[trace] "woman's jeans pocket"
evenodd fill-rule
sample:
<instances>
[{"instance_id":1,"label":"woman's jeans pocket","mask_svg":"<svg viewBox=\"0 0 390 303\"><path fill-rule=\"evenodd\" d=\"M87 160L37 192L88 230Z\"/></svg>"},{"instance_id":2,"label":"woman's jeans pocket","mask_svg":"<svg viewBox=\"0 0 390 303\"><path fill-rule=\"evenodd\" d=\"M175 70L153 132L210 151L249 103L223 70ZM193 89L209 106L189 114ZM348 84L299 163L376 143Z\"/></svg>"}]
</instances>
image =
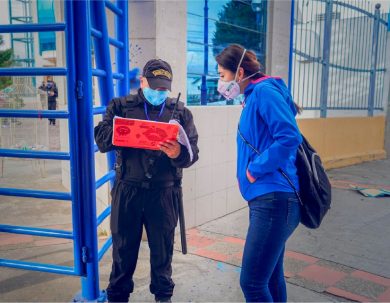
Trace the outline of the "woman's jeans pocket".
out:
<instances>
[{"instance_id":1,"label":"woman's jeans pocket","mask_svg":"<svg viewBox=\"0 0 390 303\"><path fill-rule=\"evenodd\" d=\"M299 200L295 197L290 197L292 198L288 198L287 203L287 222L286 222L289 229L289 233L291 234L295 229L298 225L300 221L300 207Z\"/></svg>"}]
</instances>

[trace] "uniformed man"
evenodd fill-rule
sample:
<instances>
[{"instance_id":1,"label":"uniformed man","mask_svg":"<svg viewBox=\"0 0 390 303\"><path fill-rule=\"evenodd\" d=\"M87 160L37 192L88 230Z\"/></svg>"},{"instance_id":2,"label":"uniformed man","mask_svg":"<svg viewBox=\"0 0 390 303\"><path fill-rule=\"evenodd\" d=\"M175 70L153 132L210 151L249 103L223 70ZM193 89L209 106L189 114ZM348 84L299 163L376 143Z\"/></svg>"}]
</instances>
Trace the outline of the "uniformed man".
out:
<instances>
[{"instance_id":1,"label":"uniformed man","mask_svg":"<svg viewBox=\"0 0 390 303\"><path fill-rule=\"evenodd\" d=\"M182 169L190 166L198 160L199 150L197 146L198 136L190 110L182 103L168 97L172 81L172 71L170 66L166 61L154 59L147 62L143 70L143 74L140 78L140 88L137 94L113 99L108 106L103 120L95 128L95 139L100 151L105 152L116 150L116 178L112 193L111 230L113 242L113 263L107 293L109 302L127 302L134 287L133 276L136 266L142 233L144 224L147 233L150 252L151 275L150 292L155 295L155 301L170 302L174 287L171 264L173 255L174 233L178 218L178 208L182 198ZM188 147L176 141L161 142L159 151L129 148L119 148L112 145L113 122L114 116L164 122L168 122L172 117L179 122L187 134L189 143Z\"/></svg>"}]
</instances>

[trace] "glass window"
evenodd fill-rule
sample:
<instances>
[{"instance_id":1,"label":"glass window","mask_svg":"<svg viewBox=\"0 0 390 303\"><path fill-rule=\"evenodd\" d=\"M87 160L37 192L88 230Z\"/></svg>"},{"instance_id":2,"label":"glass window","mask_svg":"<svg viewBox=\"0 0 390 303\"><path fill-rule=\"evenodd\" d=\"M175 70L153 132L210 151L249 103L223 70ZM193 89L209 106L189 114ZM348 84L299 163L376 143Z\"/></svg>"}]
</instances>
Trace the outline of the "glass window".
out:
<instances>
[{"instance_id":1,"label":"glass window","mask_svg":"<svg viewBox=\"0 0 390 303\"><path fill-rule=\"evenodd\" d=\"M217 91L217 84L218 80L217 69L217 64L215 60L215 56L228 45L233 43L237 43L256 52L260 62L265 69L267 9L267 0L188 0L187 13L187 105L216 105L239 104L241 97L228 103Z\"/></svg>"}]
</instances>

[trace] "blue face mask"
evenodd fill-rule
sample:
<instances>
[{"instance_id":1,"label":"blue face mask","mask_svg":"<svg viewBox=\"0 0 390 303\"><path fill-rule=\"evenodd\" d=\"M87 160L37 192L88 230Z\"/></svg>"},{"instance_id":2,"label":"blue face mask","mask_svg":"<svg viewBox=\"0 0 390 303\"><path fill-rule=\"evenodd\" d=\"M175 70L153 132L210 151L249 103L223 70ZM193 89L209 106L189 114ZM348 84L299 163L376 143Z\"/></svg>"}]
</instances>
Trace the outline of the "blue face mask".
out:
<instances>
[{"instance_id":1,"label":"blue face mask","mask_svg":"<svg viewBox=\"0 0 390 303\"><path fill-rule=\"evenodd\" d=\"M143 88L142 90L145 97L150 104L154 106L158 106L165 102L168 96L168 91L166 90L154 90L150 88Z\"/></svg>"}]
</instances>

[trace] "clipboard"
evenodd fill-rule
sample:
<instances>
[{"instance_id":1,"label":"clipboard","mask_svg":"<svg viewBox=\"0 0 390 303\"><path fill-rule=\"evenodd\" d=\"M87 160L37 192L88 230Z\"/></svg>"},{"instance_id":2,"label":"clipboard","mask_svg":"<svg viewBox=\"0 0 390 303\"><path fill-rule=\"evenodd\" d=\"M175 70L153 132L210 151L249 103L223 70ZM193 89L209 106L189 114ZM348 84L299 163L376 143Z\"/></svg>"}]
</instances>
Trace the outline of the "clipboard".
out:
<instances>
[{"instance_id":1,"label":"clipboard","mask_svg":"<svg viewBox=\"0 0 390 303\"><path fill-rule=\"evenodd\" d=\"M120 147L140 148L141 149L160 150L158 144L165 141L172 140L177 140L179 130L179 126L174 124L144 120L126 118L114 117L113 124L113 132L112 141L113 145Z\"/></svg>"}]
</instances>

